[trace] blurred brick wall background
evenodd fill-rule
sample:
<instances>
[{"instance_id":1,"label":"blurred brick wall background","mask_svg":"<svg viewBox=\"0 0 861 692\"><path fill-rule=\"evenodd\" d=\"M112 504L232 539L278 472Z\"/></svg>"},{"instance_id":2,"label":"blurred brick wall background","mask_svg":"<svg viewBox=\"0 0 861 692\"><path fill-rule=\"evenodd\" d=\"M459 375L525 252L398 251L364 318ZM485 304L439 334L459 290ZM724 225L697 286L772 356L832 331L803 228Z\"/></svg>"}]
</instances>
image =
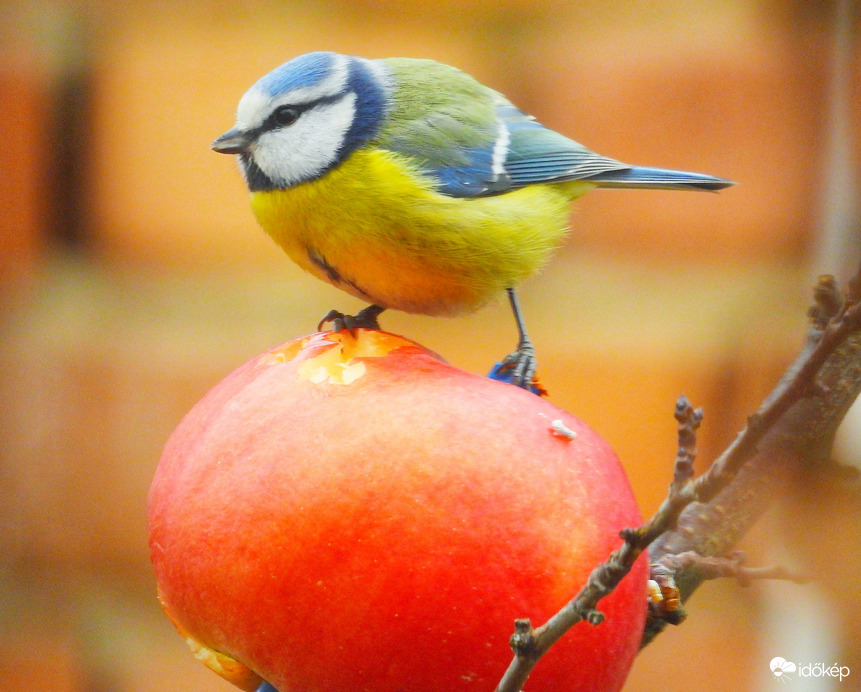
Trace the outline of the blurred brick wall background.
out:
<instances>
[{"instance_id":1,"label":"blurred brick wall background","mask_svg":"<svg viewBox=\"0 0 861 692\"><path fill-rule=\"evenodd\" d=\"M822 264L824 202L829 182L829 85L835 28L833 3L778 0L683 1L509 0L497 3L358 1L131 3L46 0L3 4L0 18L0 463L0 689L54 692L215 691L233 689L196 663L158 609L147 556L145 496L161 447L182 414L224 374L267 347L309 332L329 307L356 311L358 302L303 274L256 228L235 162L208 151L209 142L230 126L238 96L263 73L297 54L321 48L373 57L408 55L453 63L500 90L544 122L607 155L634 163L709 172L741 183L719 195L600 191L576 203L571 239L543 275L527 283L520 294L552 400L586 420L613 444L627 468L645 514L653 511L665 493L675 449L672 404L682 391L706 411L699 458L705 464L730 440L791 360L803 334L808 287L817 273L845 270L843 255ZM842 571L829 560L828 546L857 547L858 500L840 495L824 517L809 500L773 513L745 543L754 560L829 565L811 587L706 585L691 603L690 622L664 635L638 659L627 691L756 689L769 684L767 662L787 651L787 627L818 642L817 653L861 670L857 551ZM461 367L481 373L512 348L516 337L505 304L452 320L387 313L383 326L424 343ZM842 91L856 120L861 114L861 54L855 16L851 89ZM778 624L787 602L799 606L799 618ZM850 130L849 151L858 150L857 130Z\"/></svg>"}]
</instances>

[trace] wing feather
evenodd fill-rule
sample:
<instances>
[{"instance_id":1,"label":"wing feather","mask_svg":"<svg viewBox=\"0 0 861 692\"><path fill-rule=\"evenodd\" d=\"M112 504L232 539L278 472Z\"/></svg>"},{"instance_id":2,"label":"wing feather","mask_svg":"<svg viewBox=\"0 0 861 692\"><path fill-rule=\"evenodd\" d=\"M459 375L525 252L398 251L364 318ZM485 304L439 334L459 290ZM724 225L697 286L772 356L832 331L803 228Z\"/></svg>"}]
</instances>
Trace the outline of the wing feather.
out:
<instances>
[{"instance_id":1,"label":"wing feather","mask_svg":"<svg viewBox=\"0 0 861 692\"><path fill-rule=\"evenodd\" d=\"M409 158L420 173L429 178L439 192L454 197L468 198L494 195L535 184L587 180L601 187L717 190L730 185L730 181L700 174L632 166L596 153L577 142L545 126L516 107L502 95L455 68L428 60L389 59L382 62L391 73L394 92L390 100L386 121L375 143L379 147Z\"/></svg>"}]
</instances>

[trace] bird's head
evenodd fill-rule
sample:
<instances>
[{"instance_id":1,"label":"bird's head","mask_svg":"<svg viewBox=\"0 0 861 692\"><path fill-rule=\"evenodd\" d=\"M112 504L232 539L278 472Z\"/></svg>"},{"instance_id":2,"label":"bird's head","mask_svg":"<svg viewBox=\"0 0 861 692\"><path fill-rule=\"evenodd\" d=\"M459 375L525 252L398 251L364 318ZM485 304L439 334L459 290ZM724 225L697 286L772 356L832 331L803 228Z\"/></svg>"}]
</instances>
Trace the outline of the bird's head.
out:
<instances>
[{"instance_id":1,"label":"bird's head","mask_svg":"<svg viewBox=\"0 0 861 692\"><path fill-rule=\"evenodd\" d=\"M388 73L380 62L328 52L314 52L293 59L264 76L243 95L237 108L236 125L213 142L211 147L215 152L239 155L242 170L251 191L284 189L322 176L376 135L385 116L390 89Z\"/></svg>"}]
</instances>

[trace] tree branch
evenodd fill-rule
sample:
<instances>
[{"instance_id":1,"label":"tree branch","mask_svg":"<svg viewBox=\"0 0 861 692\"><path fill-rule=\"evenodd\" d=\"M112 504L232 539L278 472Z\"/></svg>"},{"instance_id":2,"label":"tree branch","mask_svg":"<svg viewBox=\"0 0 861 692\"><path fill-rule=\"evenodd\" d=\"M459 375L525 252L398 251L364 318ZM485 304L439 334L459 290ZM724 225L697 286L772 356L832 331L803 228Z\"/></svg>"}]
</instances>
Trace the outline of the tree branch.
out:
<instances>
[{"instance_id":1,"label":"tree branch","mask_svg":"<svg viewBox=\"0 0 861 692\"><path fill-rule=\"evenodd\" d=\"M649 547L651 562L660 564L668 558L691 552L703 557L725 557L774 500L785 492L787 483L801 471L815 469L822 474L840 471L830 454L837 428L861 389L861 305L859 301L859 275L854 276L844 297L832 277L821 277L814 291L815 303L809 313L812 323L805 346L745 429L704 475L693 482L696 499L680 515L676 526L656 539ZM674 578L683 604L707 577L692 564L678 565ZM642 645L648 644L668 623L650 613Z\"/></svg>"},{"instance_id":2,"label":"tree branch","mask_svg":"<svg viewBox=\"0 0 861 692\"><path fill-rule=\"evenodd\" d=\"M552 618L534 630L528 619L518 619L510 643L515 655L495 692L519 692L537 661L560 637L582 619L597 625L604 620L596 605L623 579L644 549L648 548L658 589L652 601L663 600L664 607L650 609L642 645L647 644L670 623L676 624L685 618L681 605L704 580L728 575L745 580L757 578L796 578L781 568L743 568L739 554L730 551L782 489L788 477L801 467L837 468L829 455L837 427L861 389L861 305L859 301L861 269L843 296L832 277L822 277L814 290L815 303L809 313L812 325L802 352L741 433L700 479L693 480L693 463L696 453L696 431L702 419L702 412L694 409L683 396L676 405L679 445L668 495L654 516L640 527L621 531L622 545L594 570L580 592Z\"/></svg>"}]
</instances>

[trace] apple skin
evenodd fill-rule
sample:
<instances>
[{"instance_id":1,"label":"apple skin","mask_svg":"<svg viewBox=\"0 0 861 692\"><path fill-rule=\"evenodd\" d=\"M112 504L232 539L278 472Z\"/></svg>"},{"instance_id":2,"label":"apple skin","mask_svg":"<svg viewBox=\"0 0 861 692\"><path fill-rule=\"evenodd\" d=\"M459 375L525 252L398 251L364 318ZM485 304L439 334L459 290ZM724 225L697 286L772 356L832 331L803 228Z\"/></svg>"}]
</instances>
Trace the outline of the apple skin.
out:
<instances>
[{"instance_id":1,"label":"apple skin","mask_svg":"<svg viewBox=\"0 0 861 692\"><path fill-rule=\"evenodd\" d=\"M512 658L508 643L515 617L529 617L535 625L544 622L577 592L593 568L621 543L617 532L641 519L624 472L611 448L580 420L527 391L456 369L415 343L383 332L357 329L356 334L323 332L280 346L248 362L215 386L184 418L167 443L149 492L150 551L163 608L203 661L244 690L253 690L265 678L281 692L428 692L493 689ZM620 690L638 649L646 612L647 565L643 555L617 589L599 605L607 618L599 627L580 622L539 661L527 685L528 692ZM577 435L571 438L552 429L556 419Z\"/></svg>"}]
</instances>

